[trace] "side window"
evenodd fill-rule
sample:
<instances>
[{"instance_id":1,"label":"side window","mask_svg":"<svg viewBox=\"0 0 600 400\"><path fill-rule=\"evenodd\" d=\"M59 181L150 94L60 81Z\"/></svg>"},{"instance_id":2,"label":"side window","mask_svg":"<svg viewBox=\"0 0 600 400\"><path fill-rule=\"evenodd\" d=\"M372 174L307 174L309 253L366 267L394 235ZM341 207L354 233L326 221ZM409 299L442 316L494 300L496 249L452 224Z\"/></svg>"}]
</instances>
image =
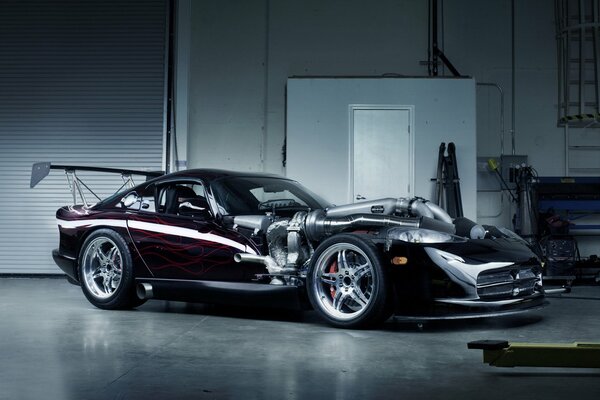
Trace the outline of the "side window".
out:
<instances>
[{"instance_id":1,"label":"side window","mask_svg":"<svg viewBox=\"0 0 600 400\"><path fill-rule=\"evenodd\" d=\"M208 218L212 216L208 202L206 199L205 187L201 184L196 182L178 182L165 185L159 188L159 204L158 208L159 212L166 214L188 216L198 218Z\"/></svg>"},{"instance_id":2,"label":"side window","mask_svg":"<svg viewBox=\"0 0 600 400\"><path fill-rule=\"evenodd\" d=\"M149 186L139 193L141 200L141 210L147 212L156 212L155 197L155 188L154 184Z\"/></svg>"}]
</instances>

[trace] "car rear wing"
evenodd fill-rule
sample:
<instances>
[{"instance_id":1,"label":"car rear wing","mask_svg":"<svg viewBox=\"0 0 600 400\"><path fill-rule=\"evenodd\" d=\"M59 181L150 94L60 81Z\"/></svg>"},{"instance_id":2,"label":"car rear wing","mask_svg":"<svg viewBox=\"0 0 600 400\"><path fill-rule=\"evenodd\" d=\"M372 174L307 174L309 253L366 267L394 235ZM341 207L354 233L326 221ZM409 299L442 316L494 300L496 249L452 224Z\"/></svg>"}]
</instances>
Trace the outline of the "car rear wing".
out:
<instances>
[{"instance_id":1,"label":"car rear wing","mask_svg":"<svg viewBox=\"0 0 600 400\"><path fill-rule=\"evenodd\" d=\"M30 184L30 188L33 188L47 176L49 175L50 171L54 169L59 170L64 170L66 175L70 191L72 192L74 204L77 204L77 197L79 196L82 202L87 207L91 206L87 201L83 188L87 189L91 194L99 200L102 200L94 191L77 176L77 171L88 171L117 174L120 174L124 184L116 190L115 193L119 192L125 187L132 187L136 185L133 179L133 175L144 176L148 179L164 175L164 171L147 171L123 169L85 166L65 165L54 165L49 162L33 163Z\"/></svg>"}]
</instances>

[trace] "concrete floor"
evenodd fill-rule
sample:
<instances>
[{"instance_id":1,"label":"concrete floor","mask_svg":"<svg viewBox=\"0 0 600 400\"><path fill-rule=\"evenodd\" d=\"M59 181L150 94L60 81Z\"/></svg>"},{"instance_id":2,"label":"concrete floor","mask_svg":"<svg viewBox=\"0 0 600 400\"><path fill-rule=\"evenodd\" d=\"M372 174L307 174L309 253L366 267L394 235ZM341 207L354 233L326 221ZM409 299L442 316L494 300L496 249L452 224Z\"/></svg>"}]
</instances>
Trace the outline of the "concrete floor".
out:
<instances>
[{"instance_id":1,"label":"concrete floor","mask_svg":"<svg viewBox=\"0 0 600 400\"><path fill-rule=\"evenodd\" d=\"M238 399L427 399L598 399L600 395L600 369L566 369L532 368L498 369L483 364L481 351L467 350L466 342L479 339L550 342L600 341L600 286L576 287L570 298L551 299L551 305L541 311L505 318L429 323L420 331L413 325L389 320L382 329L370 331L350 331L331 328L320 321L313 311L290 316L282 312L228 308L152 300L135 311L102 311L91 306L78 288L61 279L28 279L2 278L0 285L0 399ZM573 298L592 297L597 300Z\"/></svg>"}]
</instances>

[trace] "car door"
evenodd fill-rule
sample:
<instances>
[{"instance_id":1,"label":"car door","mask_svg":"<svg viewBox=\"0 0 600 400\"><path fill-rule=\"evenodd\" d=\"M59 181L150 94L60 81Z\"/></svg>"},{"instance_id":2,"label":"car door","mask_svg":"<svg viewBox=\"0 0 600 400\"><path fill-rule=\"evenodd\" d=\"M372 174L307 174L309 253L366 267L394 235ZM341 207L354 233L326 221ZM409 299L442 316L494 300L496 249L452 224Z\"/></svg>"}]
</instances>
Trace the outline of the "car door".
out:
<instances>
[{"instance_id":1,"label":"car door","mask_svg":"<svg viewBox=\"0 0 600 400\"><path fill-rule=\"evenodd\" d=\"M203 183L197 181L173 181L164 184L152 185L146 188L141 195L141 206L139 212L132 212L128 219L128 227L137 251L155 278L172 279L189 279L231 281L243 280L243 272L240 264L235 263L233 259L234 254L241 252L257 253L250 242L238 233L222 228L213 217L212 211L206 199Z\"/></svg>"}]
</instances>

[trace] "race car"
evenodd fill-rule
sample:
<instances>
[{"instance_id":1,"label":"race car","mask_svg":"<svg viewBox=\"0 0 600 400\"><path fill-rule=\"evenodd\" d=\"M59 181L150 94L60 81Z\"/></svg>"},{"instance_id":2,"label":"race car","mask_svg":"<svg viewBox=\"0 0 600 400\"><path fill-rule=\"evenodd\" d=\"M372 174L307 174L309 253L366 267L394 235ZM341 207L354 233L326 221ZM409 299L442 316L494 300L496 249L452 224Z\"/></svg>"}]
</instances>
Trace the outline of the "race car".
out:
<instances>
[{"instance_id":1,"label":"race car","mask_svg":"<svg viewBox=\"0 0 600 400\"><path fill-rule=\"evenodd\" d=\"M243 305L303 310L313 308L328 324L343 328L362 328L377 325L394 314L398 317L418 320L506 315L535 309L545 305L541 262L524 240L510 230L477 224L465 218L452 219L442 208L422 198L385 198L337 206L332 205L294 180L271 174L205 169L193 169L169 174L102 168L69 166L38 163L33 166L31 187L35 186L53 169L63 169L70 175L75 202L79 192L83 204L61 207L56 214L60 236L59 248L53 251L53 258L71 282L80 285L85 296L96 307L110 310L136 307L151 299ZM78 179L75 172L82 169L122 174L127 184L115 194L91 205L84 199L83 191L89 188ZM131 175L144 175L148 180L134 186Z\"/></svg>"}]
</instances>

